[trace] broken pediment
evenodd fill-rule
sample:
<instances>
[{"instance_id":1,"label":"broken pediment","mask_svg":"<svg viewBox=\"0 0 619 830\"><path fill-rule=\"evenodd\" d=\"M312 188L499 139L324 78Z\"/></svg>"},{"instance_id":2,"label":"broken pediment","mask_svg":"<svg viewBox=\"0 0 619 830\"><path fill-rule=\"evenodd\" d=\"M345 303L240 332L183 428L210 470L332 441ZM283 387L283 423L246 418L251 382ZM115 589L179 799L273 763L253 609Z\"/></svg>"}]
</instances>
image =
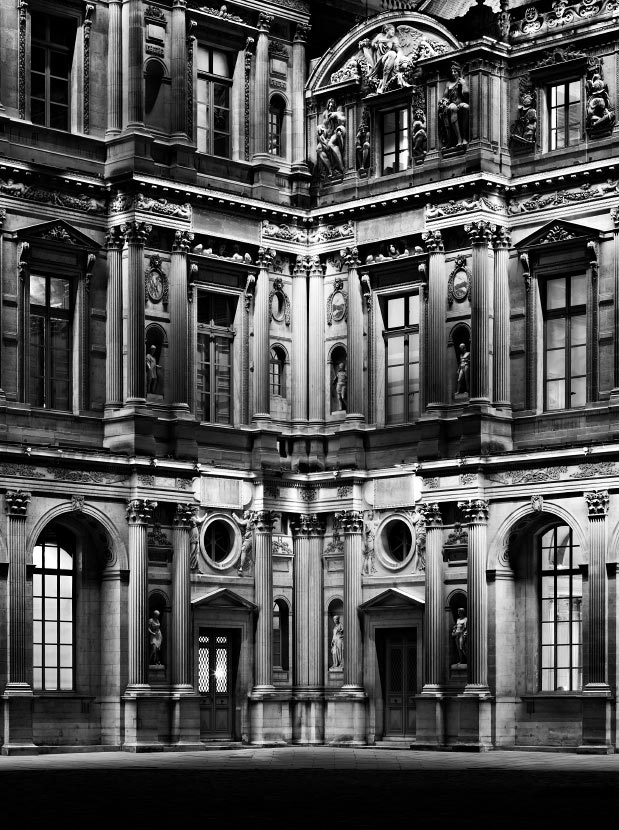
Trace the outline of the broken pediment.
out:
<instances>
[{"instance_id":1,"label":"broken pediment","mask_svg":"<svg viewBox=\"0 0 619 830\"><path fill-rule=\"evenodd\" d=\"M425 600L414 591L398 588L389 588L378 595L360 605L358 610L366 613L372 611L384 610L398 608L422 608L425 604ZM423 594L423 587L420 592Z\"/></svg>"},{"instance_id":2,"label":"broken pediment","mask_svg":"<svg viewBox=\"0 0 619 830\"><path fill-rule=\"evenodd\" d=\"M193 608L208 606L238 610L255 613L258 607L252 602L227 588L220 588L215 590L199 595L192 599L191 604Z\"/></svg>"},{"instance_id":3,"label":"broken pediment","mask_svg":"<svg viewBox=\"0 0 619 830\"><path fill-rule=\"evenodd\" d=\"M101 246L95 240L81 232L64 220L54 220L29 226L19 229L18 234L19 238L32 243L37 241L57 243L73 246L90 251L97 251Z\"/></svg>"}]
</instances>

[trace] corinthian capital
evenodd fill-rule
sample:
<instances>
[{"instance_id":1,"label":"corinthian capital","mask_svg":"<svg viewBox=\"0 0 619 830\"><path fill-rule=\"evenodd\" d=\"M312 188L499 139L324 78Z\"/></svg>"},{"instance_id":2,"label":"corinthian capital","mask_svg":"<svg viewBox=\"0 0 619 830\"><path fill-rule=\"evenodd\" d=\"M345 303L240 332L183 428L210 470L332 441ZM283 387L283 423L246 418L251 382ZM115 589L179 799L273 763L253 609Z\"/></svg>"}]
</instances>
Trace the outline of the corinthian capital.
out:
<instances>
[{"instance_id":1,"label":"corinthian capital","mask_svg":"<svg viewBox=\"0 0 619 830\"><path fill-rule=\"evenodd\" d=\"M106 246L108 250L119 250L123 248L125 239L124 234L121 229L121 226L116 226L108 229L106 233Z\"/></svg>"},{"instance_id":2,"label":"corinthian capital","mask_svg":"<svg viewBox=\"0 0 619 830\"><path fill-rule=\"evenodd\" d=\"M425 519L426 527L442 527L443 523L439 505L438 503L431 503L423 506L423 512Z\"/></svg>"},{"instance_id":3,"label":"corinthian capital","mask_svg":"<svg viewBox=\"0 0 619 830\"><path fill-rule=\"evenodd\" d=\"M511 242L511 236L508 228L501 226L496 226L492 239L495 249L503 249L501 248L509 249Z\"/></svg>"},{"instance_id":4,"label":"corinthian capital","mask_svg":"<svg viewBox=\"0 0 619 830\"><path fill-rule=\"evenodd\" d=\"M7 514L13 518L26 518L28 509L31 498L30 492L19 490L8 490L5 495L5 510Z\"/></svg>"},{"instance_id":5,"label":"corinthian capital","mask_svg":"<svg viewBox=\"0 0 619 830\"><path fill-rule=\"evenodd\" d=\"M126 510L127 520L130 525L148 525L152 520L152 515L154 510L157 506L157 502L149 500L134 499L128 502Z\"/></svg>"},{"instance_id":6,"label":"corinthian capital","mask_svg":"<svg viewBox=\"0 0 619 830\"><path fill-rule=\"evenodd\" d=\"M273 22L273 16L260 12L258 20L258 29L262 32L268 33L269 32Z\"/></svg>"},{"instance_id":7,"label":"corinthian capital","mask_svg":"<svg viewBox=\"0 0 619 830\"><path fill-rule=\"evenodd\" d=\"M323 276L324 272L323 266L319 256L315 255L311 260L310 269L310 276Z\"/></svg>"},{"instance_id":8,"label":"corinthian capital","mask_svg":"<svg viewBox=\"0 0 619 830\"><path fill-rule=\"evenodd\" d=\"M357 247L352 247L341 250L340 255L346 267L350 270L358 269L360 265L360 260Z\"/></svg>"},{"instance_id":9,"label":"corinthian capital","mask_svg":"<svg viewBox=\"0 0 619 830\"><path fill-rule=\"evenodd\" d=\"M491 243L493 234L496 230L496 226L484 220L480 220L471 223L464 226L464 230L468 234L471 246L484 246L488 247Z\"/></svg>"},{"instance_id":10,"label":"corinthian capital","mask_svg":"<svg viewBox=\"0 0 619 830\"><path fill-rule=\"evenodd\" d=\"M311 26L306 23L299 23L296 27L294 39L295 43L300 41L304 42L308 40L309 34L311 30Z\"/></svg>"},{"instance_id":11,"label":"corinthian capital","mask_svg":"<svg viewBox=\"0 0 619 830\"><path fill-rule=\"evenodd\" d=\"M270 533L272 529L275 517L271 511L258 511L253 513L252 514L252 520L255 530L259 533Z\"/></svg>"},{"instance_id":12,"label":"corinthian capital","mask_svg":"<svg viewBox=\"0 0 619 830\"><path fill-rule=\"evenodd\" d=\"M173 520L174 527L189 528L193 518L194 520L196 509L196 505L189 503L178 503L176 509Z\"/></svg>"},{"instance_id":13,"label":"corinthian capital","mask_svg":"<svg viewBox=\"0 0 619 830\"><path fill-rule=\"evenodd\" d=\"M272 262L276 255L276 251L273 249L267 249L261 247L258 252L257 260L259 268L264 270L268 270Z\"/></svg>"},{"instance_id":14,"label":"corinthian capital","mask_svg":"<svg viewBox=\"0 0 619 830\"><path fill-rule=\"evenodd\" d=\"M342 530L345 534L362 533L364 525L363 518L363 513L359 511L347 511L335 514L335 524L338 529Z\"/></svg>"},{"instance_id":15,"label":"corinthian capital","mask_svg":"<svg viewBox=\"0 0 619 830\"><path fill-rule=\"evenodd\" d=\"M175 253L180 253L184 254L188 253L192 242L195 236L191 233L186 231L176 230L174 240L172 247L172 251Z\"/></svg>"},{"instance_id":16,"label":"corinthian capital","mask_svg":"<svg viewBox=\"0 0 619 830\"><path fill-rule=\"evenodd\" d=\"M604 517L608 514L609 504L609 496L608 491L604 490L592 491L584 493L584 497L587 503L589 519L594 518Z\"/></svg>"},{"instance_id":17,"label":"corinthian capital","mask_svg":"<svg viewBox=\"0 0 619 830\"><path fill-rule=\"evenodd\" d=\"M292 525L293 533L297 536L316 536L324 533L324 527L316 514L300 514L297 520Z\"/></svg>"},{"instance_id":18,"label":"corinthian capital","mask_svg":"<svg viewBox=\"0 0 619 830\"><path fill-rule=\"evenodd\" d=\"M440 230L431 230L433 231L428 231L422 234L422 239L429 253L444 253L444 248L443 239Z\"/></svg>"},{"instance_id":19,"label":"corinthian capital","mask_svg":"<svg viewBox=\"0 0 619 830\"><path fill-rule=\"evenodd\" d=\"M120 225L120 232L128 244L144 246L153 227L147 223L134 221Z\"/></svg>"},{"instance_id":20,"label":"corinthian capital","mask_svg":"<svg viewBox=\"0 0 619 830\"><path fill-rule=\"evenodd\" d=\"M458 502L458 508L464 513L465 519L468 524L484 524L488 521L489 505L488 500L476 499Z\"/></svg>"}]
</instances>

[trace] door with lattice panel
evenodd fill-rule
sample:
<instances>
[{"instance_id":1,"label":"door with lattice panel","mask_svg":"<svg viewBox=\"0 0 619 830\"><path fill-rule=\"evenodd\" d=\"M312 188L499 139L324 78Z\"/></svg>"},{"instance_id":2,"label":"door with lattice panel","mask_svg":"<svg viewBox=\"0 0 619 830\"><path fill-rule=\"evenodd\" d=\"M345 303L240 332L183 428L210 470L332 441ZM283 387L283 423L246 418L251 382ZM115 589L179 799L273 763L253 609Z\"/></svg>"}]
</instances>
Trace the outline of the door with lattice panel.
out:
<instances>
[{"instance_id":1,"label":"door with lattice panel","mask_svg":"<svg viewBox=\"0 0 619 830\"><path fill-rule=\"evenodd\" d=\"M198 636L198 690L200 697L200 740L234 740L234 714L235 710L234 691L238 661L238 652L235 633L227 630L200 628Z\"/></svg>"},{"instance_id":2,"label":"door with lattice panel","mask_svg":"<svg viewBox=\"0 0 619 830\"><path fill-rule=\"evenodd\" d=\"M417 692L417 638L416 629L395 629L386 632L384 657L385 661L384 674L385 687L384 692L385 714L385 737L414 736L416 721L415 696Z\"/></svg>"}]
</instances>

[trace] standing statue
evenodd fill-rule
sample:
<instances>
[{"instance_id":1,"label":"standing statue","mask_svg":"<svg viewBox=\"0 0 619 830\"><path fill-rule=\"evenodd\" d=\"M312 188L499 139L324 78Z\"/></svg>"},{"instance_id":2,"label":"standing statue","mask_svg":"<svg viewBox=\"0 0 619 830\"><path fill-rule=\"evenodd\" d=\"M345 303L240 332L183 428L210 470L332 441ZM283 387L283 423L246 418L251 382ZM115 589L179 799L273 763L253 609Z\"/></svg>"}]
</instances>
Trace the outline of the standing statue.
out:
<instances>
[{"instance_id":1,"label":"standing statue","mask_svg":"<svg viewBox=\"0 0 619 830\"><path fill-rule=\"evenodd\" d=\"M417 161L423 160L426 151L427 143L427 135L425 114L422 109L418 108L414 110L412 126L412 152L413 158Z\"/></svg>"},{"instance_id":2,"label":"standing statue","mask_svg":"<svg viewBox=\"0 0 619 830\"><path fill-rule=\"evenodd\" d=\"M371 150L369 125L365 115L358 128L356 136L356 169L362 175L367 175L370 165L370 150Z\"/></svg>"},{"instance_id":3,"label":"standing statue","mask_svg":"<svg viewBox=\"0 0 619 830\"><path fill-rule=\"evenodd\" d=\"M161 658L161 652L163 637L161 629L160 614L159 610L154 610L151 617L148 621L148 629L150 649L149 662L150 665L162 665Z\"/></svg>"},{"instance_id":4,"label":"standing statue","mask_svg":"<svg viewBox=\"0 0 619 830\"><path fill-rule=\"evenodd\" d=\"M196 519L192 518L190 522L191 527L189 535L189 549L190 571L199 571L199 532Z\"/></svg>"},{"instance_id":5,"label":"standing statue","mask_svg":"<svg viewBox=\"0 0 619 830\"><path fill-rule=\"evenodd\" d=\"M608 91L608 87L602 77L601 72L596 71L586 83L588 97L586 109L586 127L589 134L593 137L599 137L611 132L615 121L615 114L611 106Z\"/></svg>"},{"instance_id":6,"label":"standing statue","mask_svg":"<svg viewBox=\"0 0 619 830\"><path fill-rule=\"evenodd\" d=\"M158 377L158 369L161 367L157 364L156 353L156 345L151 345L149 350L146 355L146 392L152 394L156 393L159 378Z\"/></svg>"},{"instance_id":7,"label":"standing statue","mask_svg":"<svg viewBox=\"0 0 619 830\"><path fill-rule=\"evenodd\" d=\"M335 368L335 376L334 380L336 396L340 410L346 410L347 404L347 374L346 365L344 362L340 362Z\"/></svg>"},{"instance_id":8,"label":"standing statue","mask_svg":"<svg viewBox=\"0 0 619 830\"><path fill-rule=\"evenodd\" d=\"M388 22L382 28L381 32L375 36L371 43L372 59L373 64L368 77L370 85L376 84L376 94L386 93L391 87L397 88L411 86L403 77L402 65L407 62L394 26Z\"/></svg>"},{"instance_id":9,"label":"standing statue","mask_svg":"<svg viewBox=\"0 0 619 830\"><path fill-rule=\"evenodd\" d=\"M450 74L451 78L446 85L443 96L439 103L438 111L441 136L444 148L463 147L468 143L469 129L469 92L468 85L462 75L461 67L455 62L450 65Z\"/></svg>"},{"instance_id":10,"label":"standing statue","mask_svg":"<svg viewBox=\"0 0 619 830\"><path fill-rule=\"evenodd\" d=\"M333 618L333 630L331 644L332 663L331 668L343 668L344 629L339 616L335 615Z\"/></svg>"},{"instance_id":11,"label":"standing statue","mask_svg":"<svg viewBox=\"0 0 619 830\"><path fill-rule=\"evenodd\" d=\"M322 121L317 128L317 163L323 177L330 177L335 174L344 175L344 158L346 134L346 117L342 109L337 106L334 99L330 98L327 103L327 108L323 111Z\"/></svg>"},{"instance_id":12,"label":"standing statue","mask_svg":"<svg viewBox=\"0 0 619 830\"><path fill-rule=\"evenodd\" d=\"M459 363L457 375L457 393L470 394L470 386L469 382L470 376L470 353L464 343L460 343L459 348L460 354L459 359Z\"/></svg>"},{"instance_id":13,"label":"standing statue","mask_svg":"<svg viewBox=\"0 0 619 830\"><path fill-rule=\"evenodd\" d=\"M453 627L451 634L458 653L458 663L462 664L467 662L467 619L464 608L459 608L457 612L457 618Z\"/></svg>"},{"instance_id":14,"label":"standing statue","mask_svg":"<svg viewBox=\"0 0 619 830\"><path fill-rule=\"evenodd\" d=\"M242 576L245 570L250 567L253 561L253 534L254 524L252 515L249 511L245 511L242 518L233 512L233 516L243 533L243 538L241 546L241 553L237 572L238 576Z\"/></svg>"}]
</instances>

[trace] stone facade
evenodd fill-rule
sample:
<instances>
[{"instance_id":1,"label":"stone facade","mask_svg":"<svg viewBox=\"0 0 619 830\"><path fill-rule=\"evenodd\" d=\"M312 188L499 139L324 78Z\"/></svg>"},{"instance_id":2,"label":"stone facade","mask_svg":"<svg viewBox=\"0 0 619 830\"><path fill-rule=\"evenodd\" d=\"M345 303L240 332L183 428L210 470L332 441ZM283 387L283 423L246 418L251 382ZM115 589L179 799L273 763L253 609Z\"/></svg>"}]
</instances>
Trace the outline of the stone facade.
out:
<instances>
[{"instance_id":1,"label":"stone facade","mask_svg":"<svg viewBox=\"0 0 619 830\"><path fill-rule=\"evenodd\" d=\"M474 750L541 746L610 753L617 744L617 541L619 537L619 176L616 169L619 59L616 3L509 3L399 3L371 0L367 20L356 20L358 3L242 0L215 9L190 0L0 1L3 45L0 68L0 486L5 510L0 535L0 629L1 751L6 754L69 746L200 748L210 742L370 744L380 742Z\"/></svg>"}]
</instances>

